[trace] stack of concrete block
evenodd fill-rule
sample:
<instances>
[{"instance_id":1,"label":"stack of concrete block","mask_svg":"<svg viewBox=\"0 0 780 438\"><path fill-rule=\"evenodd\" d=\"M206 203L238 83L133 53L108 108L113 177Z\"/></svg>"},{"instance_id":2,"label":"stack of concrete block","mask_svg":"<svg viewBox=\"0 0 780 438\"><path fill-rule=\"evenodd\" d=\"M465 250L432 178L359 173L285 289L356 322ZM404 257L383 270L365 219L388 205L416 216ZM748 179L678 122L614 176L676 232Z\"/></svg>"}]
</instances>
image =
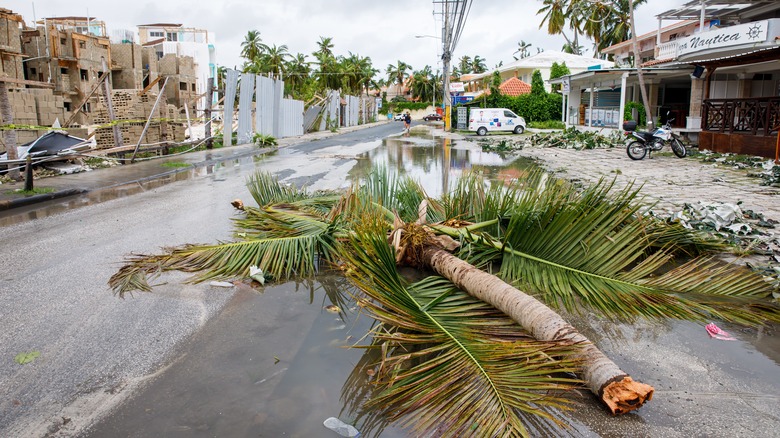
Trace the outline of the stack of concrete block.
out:
<instances>
[{"instance_id":1,"label":"stack of concrete block","mask_svg":"<svg viewBox=\"0 0 780 438\"><path fill-rule=\"evenodd\" d=\"M70 113L64 110L63 96L55 95L52 89L30 89L25 90L35 98L38 124L44 126L52 126L57 119L61 124L65 122Z\"/></svg>"},{"instance_id":2,"label":"stack of concrete block","mask_svg":"<svg viewBox=\"0 0 780 438\"><path fill-rule=\"evenodd\" d=\"M142 49L141 45L130 43L122 43L120 44L111 44L112 74L112 84L114 89L138 89L142 88L143 74Z\"/></svg>"},{"instance_id":3,"label":"stack of concrete block","mask_svg":"<svg viewBox=\"0 0 780 438\"><path fill-rule=\"evenodd\" d=\"M8 93L11 109L13 116L13 123L16 125L31 125L38 126L38 121L37 106L35 96L25 89L10 89ZM39 136L37 130L31 130L17 130L17 144L20 145L35 140Z\"/></svg>"},{"instance_id":4,"label":"stack of concrete block","mask_svg":"<svg viewBox=\"0 0 780 438\"><path fill-rule=\"evenodd\" d=\"M113 90L112 95L112 103L116 120L121 121L119 129L124 145L136 144L142 133L146 121L153 109L158 94L148 92L141 96L137 96L137 90ZM184 141L184 130L179 122L178 129L175 123L165 121L166 138L163 140L163 125L160 120L169 117L170 111L169 107L173 107L174 113L177 109L172 105L167 106L161 102L152 116L153 121L150 125L142 143L147 144L159 143L164 140L170 142ZM95 136L98 149L104 149L115 147L112 126L107 126L96 129ZM110 121L107 110L101 102L95 114L95 124L108 124Z\"/></svg>"}]
</instances>

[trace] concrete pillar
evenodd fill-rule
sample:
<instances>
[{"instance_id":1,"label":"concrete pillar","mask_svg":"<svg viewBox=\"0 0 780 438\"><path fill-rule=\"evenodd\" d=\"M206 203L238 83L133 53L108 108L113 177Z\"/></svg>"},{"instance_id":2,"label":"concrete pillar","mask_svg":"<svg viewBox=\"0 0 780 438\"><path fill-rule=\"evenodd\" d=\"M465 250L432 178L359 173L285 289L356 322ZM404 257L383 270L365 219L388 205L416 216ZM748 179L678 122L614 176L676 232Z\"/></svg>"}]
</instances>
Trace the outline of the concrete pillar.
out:
<instances>
[{"instance_id":1,"label":"concrete pillar","mask_svg":"<svg viewBox=\"0 0 780 438\"><path fill-rule=\"evenodd\" d=\"M702 117L702 110L704 95L704 86L706 81L702 78L695 78L691 77L691 90L689 110L689 117Z\"/></svg>"},{"instance_id":2,"label":"concrete pillar","mask_svg":"<svg viewBox=\"0 0 780 438\"><path fill-rule=\"evenodd\" d=\"M619 109L619 117L618 124L619 128L622 127L622 122L624 118L624 114L627 95L627 80L630 72L623 72L621 79L621 89Z\"/></svg>"},{"instance_id":3,"label":"concrete pillar","mask_svg":"<svg viewBox=\"0 0 780 438\"><path fill-rule=\"evenodd\" d=\"M658 114L658 107L659 85L657 81L653 80L653 81L646 82L648 94L648 101L650 107L650 111L655 121Z\"/></svg>"},{"instance_id":4,"label":"concrete pillar","mask_svg":"<svg viewBox=\"0 0 780 438\"><path fill-rule=\"evenodd\" d=\"M752 91L752 74L741 73L737 75L738 80L737 85L737 98L747 98L751 97Z\"/></svg>"}]
</instances>

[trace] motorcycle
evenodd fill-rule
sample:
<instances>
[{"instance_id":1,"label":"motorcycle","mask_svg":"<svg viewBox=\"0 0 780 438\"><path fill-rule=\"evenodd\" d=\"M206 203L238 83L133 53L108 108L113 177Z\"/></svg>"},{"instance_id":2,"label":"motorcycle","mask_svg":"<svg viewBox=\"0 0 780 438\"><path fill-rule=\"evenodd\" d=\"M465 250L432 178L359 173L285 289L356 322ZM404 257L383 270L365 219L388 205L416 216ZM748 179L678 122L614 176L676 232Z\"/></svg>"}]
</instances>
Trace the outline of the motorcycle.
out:
<instances>
[{"instance_id":1,"label":"motorcycle","mask_svg":"<svg viewBox=\"0 0 780 438\"><path fill-rule=\"evenodd\" d=\"M627 155L633 160L642 160L649 152L661 150L668 142L674 154L680 158L684 158L687 154L687 150L678 136L672 132L671 124L674 119L669 117L667 112L667 119L665 124L657 129L653 132L635 131L636 127L636 122L632 121L624 122L623 127L625 135L633 137L634 140L627 145Z\"/></svg>"}]
</instances>

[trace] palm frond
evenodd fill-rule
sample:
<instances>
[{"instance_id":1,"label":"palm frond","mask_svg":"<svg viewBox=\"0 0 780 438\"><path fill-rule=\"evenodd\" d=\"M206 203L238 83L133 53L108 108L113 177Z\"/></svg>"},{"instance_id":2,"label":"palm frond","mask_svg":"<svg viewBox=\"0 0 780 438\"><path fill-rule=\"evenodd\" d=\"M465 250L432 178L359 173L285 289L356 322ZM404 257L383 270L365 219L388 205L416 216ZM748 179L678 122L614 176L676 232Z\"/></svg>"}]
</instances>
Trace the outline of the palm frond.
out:
<instances>
[{"instance_id":1,"label":"palm frond","mask_svg":"<svg viewBox=\"0 0 780 438\"><path fill-rule=\"evenodd\" d=\"M666 317L701 320L713 317L730 321L755 324L767 319L780 320L780 312L770 306L755 306L753 298L769 296L772 288L759 277L743 267L717 268L710 262L700 260L658 278L657 273L662 266L671 262L679 247L670 243L659 249L659 236L686 235L679 229L668 233L659 222L651 223L639 213L642 204L636 201L639 192L630 186L613 194L612 184L600 182L581 194L556 188L553 194L526 192L520 200L507 225L505 237L500 241L485 233L460 233L469 244L463 247L462 257L479 266L501 262L500 277L536 292L547 304L563 306L571 311L584 304L608 316L627 319L639 316L658 318Z\"/></svg>"},{"instance_id":2,"label":"palm frond","mask_svg":"<svg viewBox=\"0 0 780 438\"><path fill-rule=\"evenodd\" d=\"M553 393L571 387L576 381L556 373L573 371L576 364L566 358L576 346L563 346L533 341L513 321L493 308L460 291L450 282L438 276L409 285L397 274L393 250L376 230L381 224L377 221L372 225L358 230L351 241L347 257L350 279L371 298L363 303L373 317L382 323L373 333L373 346L383 353L378 362L374 363L376 391L366 405L366 415L390 418L423 434L437 433L452 436L527 436L523 421L526 414L552 418L547 409L566 407L569 401Z\"/></svg>"},{"instance_id":3,"label":"palm frond","mask_svg":"<svg viewBox=\"0 0 780 438\"><path fill-rule=\"evenodd\" d=\"M237 241L220 243L215 245L187 245L176 248L166 249L166 253L157 255L132 255L126 260L127 264L111 277L108 284L121 296L132 290L150 291L146 276L156 276L165 271L199 272L189 281L200 282L215 279L225 279L248 276L250 266L257 266L266 273L277 279L285 279L295 275L305 276L315 273L319 261L336 262L340 244L338 238L344 227L339 218L326 222L312 215L282 206L260 209L247 208L247 218L237 220L239 230L251 230L236 233Z\"/></svg>"},{"instance_id":4,"label":"palm frond","mask_svg":"<svg viewBox=\"0 0 780 438\"><path fill-rule=\"evenodd\" d=\"M290 203L302 200L309 197L305 191L294 186L287 186L280 184L276 178L267 173L258 171L248 177L246 185L251 195L259 207L274 203Z\"/></svg>"}]
</instances>

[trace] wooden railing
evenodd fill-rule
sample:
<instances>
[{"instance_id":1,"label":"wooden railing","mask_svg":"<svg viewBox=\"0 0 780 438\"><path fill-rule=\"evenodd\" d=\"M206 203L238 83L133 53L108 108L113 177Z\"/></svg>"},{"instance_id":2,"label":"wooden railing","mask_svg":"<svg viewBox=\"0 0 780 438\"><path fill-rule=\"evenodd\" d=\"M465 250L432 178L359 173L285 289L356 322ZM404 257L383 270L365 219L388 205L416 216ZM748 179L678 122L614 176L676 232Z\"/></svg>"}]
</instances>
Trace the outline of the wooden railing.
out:
<instances>
[{"instance_id":1,"label":"wooden railing","mask_svg":"<svg viewBox=\"0 0 780 438\"><path fill-rule=\"evenodd\" d=\"M709 99L704 101L702 117L705 131L714 131L724 133L743 133L768 136L777 131L777 127L780 123L780 96L773 97L736 99Z\"/></svg>"}]
</instances>

